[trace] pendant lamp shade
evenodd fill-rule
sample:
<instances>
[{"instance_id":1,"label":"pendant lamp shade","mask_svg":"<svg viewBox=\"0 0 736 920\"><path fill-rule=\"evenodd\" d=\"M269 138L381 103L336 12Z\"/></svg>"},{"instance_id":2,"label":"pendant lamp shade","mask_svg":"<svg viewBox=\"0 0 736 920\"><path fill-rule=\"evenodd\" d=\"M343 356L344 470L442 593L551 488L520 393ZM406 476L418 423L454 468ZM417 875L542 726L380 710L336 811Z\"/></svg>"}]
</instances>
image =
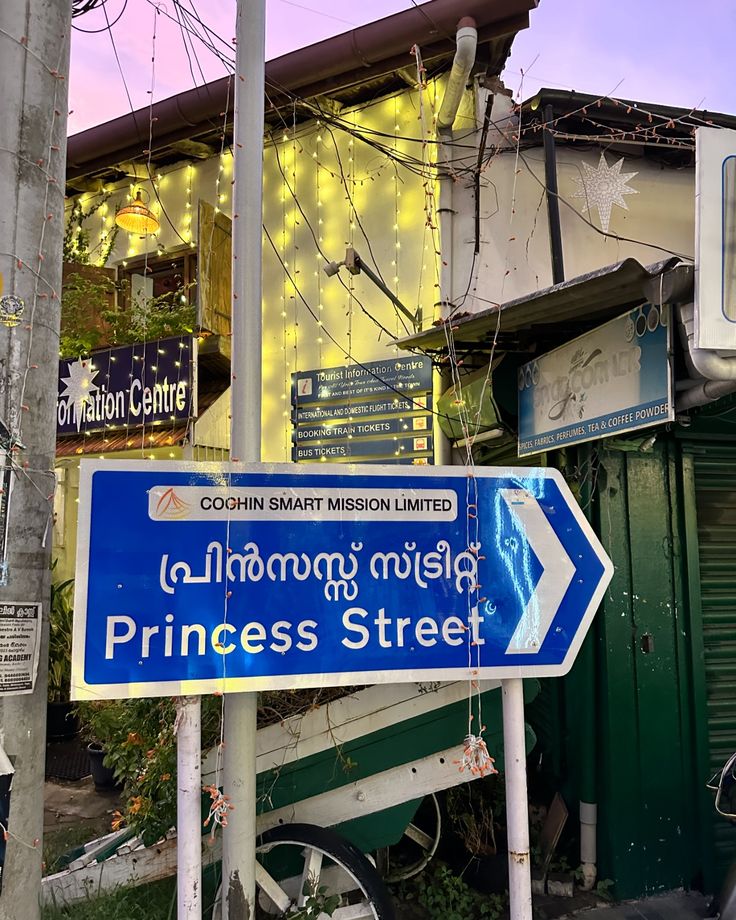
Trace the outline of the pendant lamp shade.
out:
<instances>
[{"instance_id":1,"label":"pendant lamp shade","mask_svg":"<svg viewBox=\"0 0 736 920\"><path fill-rule=\"evenodd\" d=\"M133 202L118 211L115 218L116 225L125 231L135 234L142 235L155 233L160 227L159 221L142 199L141 192L139 189Z\"/></svg>"}]
</instances>

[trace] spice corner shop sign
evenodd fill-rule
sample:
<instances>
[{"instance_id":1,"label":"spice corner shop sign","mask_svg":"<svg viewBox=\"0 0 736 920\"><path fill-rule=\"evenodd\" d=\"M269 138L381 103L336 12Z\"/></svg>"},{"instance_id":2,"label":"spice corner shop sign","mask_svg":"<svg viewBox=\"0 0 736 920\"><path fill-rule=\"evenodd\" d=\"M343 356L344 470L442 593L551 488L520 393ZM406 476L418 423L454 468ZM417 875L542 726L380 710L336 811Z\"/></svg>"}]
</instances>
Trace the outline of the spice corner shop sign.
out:
<instances>
[{"instance_id":1,"label":"spice corner shop sign","mask_svg":"<svg viewBox=\"0 0 736 920\"><path fill-rule=\"evenodd\" d=\"M82 461L73 658L72 695L78 699L404 681L480 678L558 675L568 671L612 573L611 564L557 471L479 469L471 484L463 467L412 468L269 465L237 465Z\"/></svg>"}]
</instances>

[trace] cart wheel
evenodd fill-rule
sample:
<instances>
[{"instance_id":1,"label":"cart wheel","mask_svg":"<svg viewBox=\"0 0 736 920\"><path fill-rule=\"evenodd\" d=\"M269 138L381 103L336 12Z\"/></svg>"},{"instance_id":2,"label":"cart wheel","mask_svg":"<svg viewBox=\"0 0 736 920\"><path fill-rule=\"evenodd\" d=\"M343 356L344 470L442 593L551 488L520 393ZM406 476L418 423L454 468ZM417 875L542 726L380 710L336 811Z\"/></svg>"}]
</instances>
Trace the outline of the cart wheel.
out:
<instances>
[{"instance_id":1,"label":"cart wheel","mask_svg":"<svg viewBox=\"0 0 736 920\"><path fill-rule=\"evenodd\" d=\"M258 861L256 867L256 920L266 920L288 916L294 920L300 920L304 910L304 917L337 920L396 920L391 896L373 865L359 849L332 830L306 824L290 824L272 828L259 837L257 847ZM212 916L213 920L222 920L221 889L218 893ZM314 906L307 907L309 897L317 898L315 903L324 905L325 910L318 914Z\"/></svg>"},{"instance_id":2,"label":"cart wheel","mask_svg":"<svg viewBox=\"0 0 736 920\"><path fill-rule=\"evenodd\" d=\"M427 805L426 812L422 812L417 823L410 823L404 832L402 839L394 846L387 847L381 852L382 860L379 864L384 880L389 883L394 883L411 878L423 870L435 855L441 837L442 823L440 806L436 794L430 794L424 800L420 809Z\"/></svg>"}]
</instances>

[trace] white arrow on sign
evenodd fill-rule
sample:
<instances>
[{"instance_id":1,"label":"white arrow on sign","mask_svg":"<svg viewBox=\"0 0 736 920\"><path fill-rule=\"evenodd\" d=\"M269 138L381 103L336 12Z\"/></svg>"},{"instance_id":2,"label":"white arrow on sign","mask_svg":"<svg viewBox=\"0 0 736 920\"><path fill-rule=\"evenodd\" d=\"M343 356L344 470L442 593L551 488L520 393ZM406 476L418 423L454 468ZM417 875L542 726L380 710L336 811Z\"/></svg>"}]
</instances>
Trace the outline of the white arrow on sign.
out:
<instances>
[{"instance_id":1,"label":"white arrow on sign","mask_svg":"<svg viewBox=\"0 0 736 920\"><path fill-rule=\"evenodd\" d=\"M538 653L574 576L576 569L537 501L528 491L521 489L501 489L501 495L513 516L517 518L527 541L542 566L543 571L506 649L507 654L530 654Z\"/></svg>"}]
</instances>

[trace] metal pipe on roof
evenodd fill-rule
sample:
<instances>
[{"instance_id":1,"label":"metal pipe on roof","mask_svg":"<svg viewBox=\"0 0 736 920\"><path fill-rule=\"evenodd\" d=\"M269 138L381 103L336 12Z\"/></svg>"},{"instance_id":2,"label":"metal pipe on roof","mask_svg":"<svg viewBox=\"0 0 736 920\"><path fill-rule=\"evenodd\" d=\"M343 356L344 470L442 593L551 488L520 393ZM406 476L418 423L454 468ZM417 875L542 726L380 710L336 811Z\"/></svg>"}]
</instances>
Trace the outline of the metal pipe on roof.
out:
<instances>
[{"instance_id":1,"label":"metal pipe on roof","mask_svg":"<svg viewBox=\"0 0 736 920\"><path fill-rule=\"evenodd\" d=\"M466 15L458 22L456 38L456 51L448 81L437 118L437 128L440 135L451 132L461 100L466 88L476 57L478 35L475 20Z\"/></svg>"},{"instance_id":2,"label":"metal pipe on roof","mask_svg":"<svg viewBox=\"0 0 736 920\"><path fill-rule=\"evenodd\" d=\"M723 356L714 351L698 348L694 345L695 337L695 303L686 303L679 307L680 320L685 334L688 362L703 379L696 381L694 385L678 395L676 407L677 411L683 411L713 402L717 399L736 391L736 356Z\"/></svg>"},{"instance_id":3,"label":"metal pipe on roof","mask_svg":"<svg viewBox=\"0 0 736 920\"><path fill-rule=\"evenodd\" d=\"M552 267L553 285L565 281L562 238L560 216L555 139L548 126L552 123L554 115L552 105L545 105L543 112L545 126L543 130L544 163L545 167L545 192L547 201L548 221Z\"/></svg>"},{"instance_id":4,"label":"metal pipe on roof","mask_svg":"<svg viewBox=\"0 0 736 920\"><path fill-rule=\"evenodd\" d=\"M439 172L439 200L438 217L442 255L440 269L440 299L439 314L442 319L449 315L454 303L454 280L453 271L455 238L454 227L455 206L454 201L454 179L449 164L452 159L450 148L452 141L452 127L475 60L477 48L477 33L475 20L465 16L457 23L457 48L450 75L441 106L437 124L440 141L439 154L446 162ZM435 439L435 463L446 464L451 460L450 442L439 430ZM434 396L435 401L450 384L449 380L435 377Z\"/></svg>"}]
</instances>

